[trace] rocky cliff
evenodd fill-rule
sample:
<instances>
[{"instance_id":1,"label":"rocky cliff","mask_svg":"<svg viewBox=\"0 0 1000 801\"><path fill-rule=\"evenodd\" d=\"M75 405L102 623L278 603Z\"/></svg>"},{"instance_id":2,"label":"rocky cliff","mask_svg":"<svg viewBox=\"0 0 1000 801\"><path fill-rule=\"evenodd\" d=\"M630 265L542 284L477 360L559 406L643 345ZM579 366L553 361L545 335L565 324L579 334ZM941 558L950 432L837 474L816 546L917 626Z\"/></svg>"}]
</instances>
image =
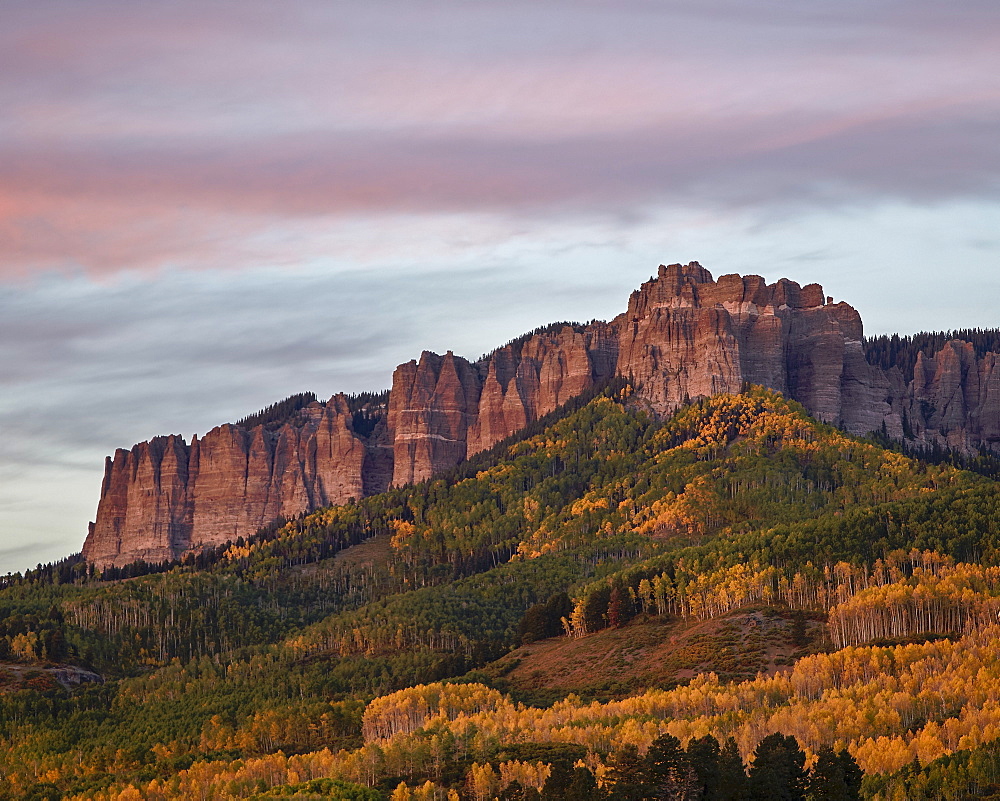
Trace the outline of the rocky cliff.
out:
<instances>
[{"instance_id":1,"label":"rocky cliff","mask_svg":"<svg viewBox=\"0 0 1000 801\"><path fill-rule=\"evenodd\" d=\"M293 516L304 510L364 496L368 463L378 463L378 439L360 437L353 431L353 417L342 394L324 404L314 403L299 411L292 420L273 430L263 424L248 430L228 423L187 444L178 436L158 437L107 458L99 508L82 551L86 560L102 564L122 564L139 559L158 561L175 558L187 550L248 535L280 516ZM367 487L369 493L383 490L387 481L381 486Z\"/></svg>"},{"instance_id":2,"label":"rocky cliff","mask_svg":"<svg viewBox=\"0 0 1000 801\"><path fill-rule=\"evenodd\" d=\"M912 382L905 386L895 371L890 374L894 384L900 415L907 423L905 434L919 441L943 444L956 449L966 449L980 445L995 448L1000 442L1000 372L997 353L987 353L978 359L971 343L952 340L931 358L918 353Z\"/></svg>"},{"instance_id":3,"label":"rocky cliff","mask_svg":"<svg viewBox=\"0 0 1000 801\"><path fill-rule=\"evenodd\" d=\"M174 558L188 550L251 534L276 518L431 477L507 437L576 396L617 374L631 378L641 400L663 415L692 398L740 390L745 383L762 384L797 399L817 417L858 435L881 429L893 437L966 448L1000 443L1000 374L995 353L978 357L970 344L952 340L932 356L919 356L909 382L898 368L884 370L866 362L861 317L848 303L833 303L816 283L803 286L784 279L770 285L758 276L725 275L716 280L698 264L664 266L631 296L626 311L608 323L554 326L518 339L473 363L450 352L442 356L428 352L396 369L386 409L368 410L375 424L360 432L344 395L305 407L280 426L220 426L189 445L176 436L154 438L108 458L97 517L84 546L84 557L101 565Z\"/></svg>"},{"instance_id":4,"label":"rocky cliff","mask_svg":"<svg viewBox=\"0 0 1000 801\"><path fill-rule=\"evenodd\" d=\"M893 408L888 377L865 361L862 323L858 312L846 303L832 303L817 283L805 286L783 279L770 286L759 276L725 275L715 281L707 270L697 264L661 266L657 275L631 295L627 312L611 321L618 338L617 372L638 382L639 391L659 413L668 413L689 398L739 391L744 383L764 385L801 401L815 417L859 434L880 429L884 420L891 431L901 436L900 410Z\"/></svg>"},{"instance_id":5,"label":"rocky cliff","mask_svg":"<svg viewBox=\"0 0 1000 801\"><path fill-rule=\"evenodd\" d=\"M389 405L387 435L394 444L393 485L420 481L457 464L466 457L486 449L614 374L617 341L612 329L603 323L595 323L582 330L568 324L512 342L474 364L450 352L443 357L425 351L419 360L400 365L394 373Z\"/></svg>"}]
</instances>

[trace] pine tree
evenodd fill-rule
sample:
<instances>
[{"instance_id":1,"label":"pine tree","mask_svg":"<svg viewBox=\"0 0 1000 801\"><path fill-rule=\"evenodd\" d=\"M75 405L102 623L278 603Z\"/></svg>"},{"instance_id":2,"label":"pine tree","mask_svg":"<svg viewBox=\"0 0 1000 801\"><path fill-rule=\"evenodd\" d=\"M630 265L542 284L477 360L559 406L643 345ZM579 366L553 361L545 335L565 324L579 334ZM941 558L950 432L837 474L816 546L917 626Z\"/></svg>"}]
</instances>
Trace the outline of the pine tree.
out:
<instances>
[{"instance_id":1,"label":"pine tree","mask_svg":"<svg viewBox=\"0 0 1000 801\"><path fill-rule=\"evenodd\" d=\"M707 735L701 738L693 739L688 743L687 753L689 761L697 776L701 792L701 801L715 801L719 796L720 767L719 762L721 749L717 739L711 735Z\"/></svg>"},{"instance_id":2,"label":"pine tree","mask_svg":"<svg viewBox=\"0 0 1000 801\"><path fill-rule=\"evenodd\" d=\"M597 792L597 787L595 777L588 767L578 766L573 769L571 782L564 797L565 801L593 801Z\"/></svg>"},{"instance_id":3,"label":"pine tree","mask_svg":"<svg viewBox=\"0 0 1000 801\"><path fill-rule=\"evenodd\" d=\"M541 798L545 801L570 801L569 793L574 781L573 769L562 761L556 761L551 766L551 771L541 791Z\"/></svg>"},{"instance_id":4,"label":"pine tree","mask_svg":"<svg viewBox=\"0 0 1000 801\"><path fill-rule=\"evenodd\" d=\"M519 781L513 781L502 791L498 797L499 801L539 801L541 797L540 793L532 787L526 787Z\"/></svg>"},{"instance_id":5,"label":"pine tree","mask_svg":"<svg viewBox=\"0 0 1000 801\"><path fill-rule=\"evenodd\" d=\"M852 801L858 801L861 796L861 787L864 774L854 758L845 748L837 753L837 757L841 764L848 793L847 797Z\"/></svg>"},{"instance_id":6,"label":"pine tree","mask_svg":"<svg viewBox=\"0 0 1000 801\"><path fill-rule=\"evenodd\" d=\"M668 801L694 801L699 797L698 778L679 740L672 735L662 734L651 745L645 759L647 779L652 798Z\"/></svg>"},{"instance_id":7,"label":"pine tree","mask_svg":"<svg viewBox=\"0 0 1000 801\"><path fill-rule=\"evenodd\" d=\"M632 744L627 744L613 756L606 779L610 785L611 791L610 797L615 801L640 801L646 797L646 787L647 781L645 760L638 753L637 747Z\"/></svg>"},{"instance_id":8,"label":"pine tree","mask_svg":"<svg viewBox=\"0 0 1000 801\"><path fill-rule=\"evenodd\" d=\"M755 751L749 774L749 785L753 801L804 801L807 777L804 767L805 755L794 737L774 733L764 738Z\"/></svg>"},{"instance_id":9,"label":"pine tree","mask_svg":"<svg viewBox=\"0 0 1000 801\"><path fill-rule=\"evenodd\" d=\"M817 759L810 772L808 783L808 790L810 797L816 801L849 801L850 797L842 762L830 746L822 746L818 753Z\"/></svg>"},{"instance_id":10,"label":"pine tree","mask_svg":"<svg viewBox=\"0 0 1000 801\"><path fill-rule=\"evenodd\" d=\"M718 787L718 801L747 801L750 797L749 783L737 743L733 737L729 737L723 745L720 751L718 763L719 782Z\"/></svg>"}]
</instances>

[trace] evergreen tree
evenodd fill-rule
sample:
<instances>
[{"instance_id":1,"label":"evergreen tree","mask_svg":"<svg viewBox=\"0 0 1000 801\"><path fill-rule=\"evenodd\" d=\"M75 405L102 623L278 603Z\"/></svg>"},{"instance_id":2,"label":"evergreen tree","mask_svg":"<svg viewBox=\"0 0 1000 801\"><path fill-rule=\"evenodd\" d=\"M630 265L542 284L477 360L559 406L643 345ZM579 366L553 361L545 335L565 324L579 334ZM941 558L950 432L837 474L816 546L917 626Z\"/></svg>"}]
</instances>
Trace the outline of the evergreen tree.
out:
<instances>
[{"instance_id":1,"label":"evergreen tree","mask_svg":"<svg viewBox=\"0 0 1000 801\"><path fill-rule=\"evenodd\" d=\"M584 620L587 632L595 632L607 627L607 613L611 598L611 588L606 585L597 588L586 597L584 609Z\"/></svg>"},{"instance_id":2,"label":"evergreen tree","mask_svg":"<svg viewBox=\"0 0 1000 801\"><path fill-rule=\"evenodd\" d=\"M642 801L646 796L647 779L646 774L646 764L644 758L640 756L635 745L629 744L613 755L607 777L610 787L610 798L614 801Z\"/></svg>"},{"instance_id":3,"label":"evergreen tree","mask_svg":"<svg viewBox=\"0 0 1000 801\"><path fill-rule=\"evenodd\" d=\"M566 592L561 592L554 595L546 602L535 604L526 611L518 626L518 637L519 641L526 644L537 640L558 636L563 633L561 618L571 616L573 609L573 603Z\"/></svg>"},{"instance_id":4,"label":"evergreen tree","mask_svg":"<svg viewBox=\"0 0 1000 801\"><path fill-rule=\"evenodd\" d=\"M532 787L526 787L518 781L513 781L502 791L498 797L499 801L539 801L541 798L540 792Z\"/></svg>"},{"instance_id":5,"label":"evergreen tree","mask_svg":"<svg viewBox=\"0 0 1000 801\"><path fill-rule=\"evenodd\" d=\"M645 758L649 797L666 801L695 801L699 796L698 777L678 739L670 734L662 734L652 743Z\"/></svg>"},{"instance_id":6,"label":"evergreen tree","mask_svg":"<svg viewBox=\"0 0 1000 801\"><path fill-rule=\"evenodd\" d=\"M845 748L837 753L837 756L840 761L843 771L845 782L848 792L848 798L852 801L856 801L860 799L861 787L864 776L864 770L863 772L854 758Z\"/></svg>"},{"instance_id":7,"label":"evergreen tree","mask_svg":"<svg viewBox=\"0 0 1000 801\"><path fill-rule=\"evenodd\" d=\"M794 737L774 733L764 738L755 751L749 773L750 797L755 801L804 801L806 787L807 775L804 769L805 755Z\"/></svg>"},{"instance_id":8,"label":"evergreen tree","mask_svg":"<svg viewBox=\"0 0 1000 801\"><path fill-rule=\"evenodd\" d=\"M847 801L851 798L844 773L844 766L839 757L830 746L823 746L818 753L817 759L810 772L808 783L808 791L811 799L815 801Z\"/></svg>"},{"instance_id":9,"label":"evergreen tree","mask_svg":"<svg viewBox=\"0 0 1000 801\"><path fill-rule=\"evenodd\" d=\"M808 787L810 795L818 801L859 801L861 785L864 774L848 751L844 750L835 753L831 747L825 746L819 750L817 760L810 773Z\"/></svg>"},{"instance_id":10,"label":"evergreen tree","mask_svg":"<svg viewBox=\"0 0 1000 801\"><path fill-rule=\"evenodd\" d=\"M564 797L565 801L593 801L597 793L597 787L595 777L588 767L579 766L574 768L570 785Z\"/></svg>"},{"instance_id":11,"label":"evergreen tree","mask_svg":"<svg viewBox=\"0 0 1000 801\"><path fill-rule=\"evenodd\" d=\"M749 784L744 765L736 742L733 737L729 737L723 745L720 751L718 763L718 801L747 801L750 797Z\"/></svg>"},{"instance_id":12,"label":"evergreen tree","mask_svg":"<svg viewBox=\"0 0 1000 801\"><path fill-rule=\"evenodd\" d=\"M701 792L701 801L716 801L719 797L720 767L719 763L721 749L717 739L709 734L701 738L693 739L688 743L687 753L689 761L697 776Z\"/></svg>"},{"instance_id":13,"label":"evergreen tree","mask_svg":"<svg viewBox=\"0 0 1000 801\"><path fill-rule=\"evenodd\" d=\"M541 798L545 801L592 801L597 793L596 782L591 771L585 767L571 767L565 762L560 761L552 763L550 774L541 791Z\"/></svg>"},{"instance_id":14,"label":"evergreen tree","mask_svg":"<svg viewBox=\"0 0 1000 801\"><path fill-rule=\"evenodd\" d=\"M572 781L572 769L563 762L554 762L551 766L550 773L541 791L541 797L546 801L564 801Z\"/></svg>"}]
</instances>

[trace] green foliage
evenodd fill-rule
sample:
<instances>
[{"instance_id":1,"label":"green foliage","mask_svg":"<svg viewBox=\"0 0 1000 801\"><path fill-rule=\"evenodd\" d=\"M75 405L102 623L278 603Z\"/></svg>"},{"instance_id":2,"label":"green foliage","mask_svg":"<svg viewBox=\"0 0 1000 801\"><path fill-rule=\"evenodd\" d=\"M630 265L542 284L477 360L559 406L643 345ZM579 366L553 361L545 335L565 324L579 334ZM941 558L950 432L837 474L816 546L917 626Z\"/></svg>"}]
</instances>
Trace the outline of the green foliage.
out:
<instances>
[{"instance_id":1,"label":"green foliage","mask_svg":"<svg viewBox=\"0 0 1000 801\"><path fill-rule=\"evenodd\" d=\"M563 618L567 619L572 614L573 604L567 592L559 592L552 596L544 603L536 603L527 610L518 625L517 640L521 643L528 643L538 640L558 636L564 633Z\"/></svg>"},{"instance_id":2,"label":"green foliage","mask_svg":"<svg viewBox=\"0 0 1000 801\"><path fill-rule=\"evenodd\" d=\"M749 771L750 798L754 801L804 801L808 776L804 768L805 756L794 737L774 733L764 738L755 750Z\"/></svg>"},{"instance_id":3,"label":"green foliage","mask_svg":"<svg viewBox=\"0 0 1000 801\"><path fill-rule=\"evenodd\" d=\"M103 671L108 683L75 689L27 687L0 696L0 766L7 777L0 794L51 791L37 776L50 769L57 790L90 796L124 781L170 780L193 764L359 748L363 702L408 686L461 677L525 642L560 635L575 597L586 631L622 626L657 604L657 592L677 591L733 567L756 565L777 583L799 571L814 577L838 560L868 565L899 549L929 549L966 561L1000 563L1000 487L948 465L931 465L855 440L809 419L800 406L760 389L692 404L667 421L657 421L633 405L621 382L603 388L440 478L307 515L175 564L93 573L76 558L5 579L0 590L0 658L78 663ZM645 758L627 749L610 756L616 798L640 798L651 775L664 787L694 787L704 800L748 798L747 777L735 743L695 737L685 747L665 739ZM537 746L477 741L474 731L460 747L510 759L564 764L550 797L593 794L593 777L574 769L585 748L568 760L530 751ZM755 789L787 781L798 795L797 750L786 739L757 754ZM824 756L815 782L853 786L856 778L841 755ZM334 797L335 785L295 782L258 797ZM471 759L468 754L441 759L440 774L457 787ZM375 394L350 401L364 415L383 401ZM757 663L739 661L734 647L730 675L755 672ZM708 635L688 647L719 650Z\"/></svg>"},{"instance_id":4,"label":"green foliage","mask_svg":"<svg viewBox=\"0 0 1000 801\"><path fill-rule=\"evenodd\" d=\"M720 762L721 750L718 741L710 735L699 738L694 738L688 743L687 752L687 760L694 773L701 792L702 801L714 801L719 798L721 787ZM742 764L739 769L742 773Z\"/></svg>"},{"instance_id":5,"label":"green foliage","mask_svg":"<svg viewBox=\"0 0 1000 801\"><path fill-rule=\"evenodd\" d=\"M718 763L718 772L719 778L717 796L718 801L743 801L750 797L750 787L737 744L733 738L729 737L721 748ZM704 801L711 801L707 797Z\"/></svg>"},{"instance_id":6,"label":"green foliage","mask_svg":"<svg viewBox=\"0 0 1000 801\"><path fill-rule=\"evenodd\" d=\"M823 746L818 752L816 761L811 768L807 786L808 796L816 801L859 801L863 774L856 762L846 750L835 752L830 746Z\"/></svg>"},{"instance_id":7,"label":"green foliage","mask_svg":"<svg viewBox=\"0 0 1000 801\"><path fill-rule=\"evenodd\" d=\"M663 734L656 739L649 748L644 761L644 775L647 792L651 790L655 798L695 798L698 794L698 775L691 764L689 756L685 751L679 739L669 734Z\"/></svg>"},{"instance_id":8,"label":"green foliage","mask_svg":"<svg viewBox=\"0 0 1000 801\"><path fill-rule=\"evenodd\" d=\"M877 774L865 776L861 784L861 797L873 801L891 801L901 797L909 801L934 801L947 798L962 799L1000 799L1000 740L995 740L974 749L963 749L937 759L924 766L915 761L892 774Z\"/></svg>"},{"instance_id":9,"label":"green foliage","mask_svg":"<svg viewBox=\"0 0 1000 801\"><path fill-rule=\"evenodd\" d=\"M251 801L268 801L272 799L296 798L303 799L329 799L333 801L384 801L384 794L374 789L334 779L324 778L291 785L286 785L274 788L265 793L251 796Z\"/></svg>"},{"instance_id":10,"label":"green foliage","mask_svg":"<svg viewBox=\"0 0 1000 801\"><path fill-rule=\"evenodd\" d=\"M581 766L570 768L561 762L554 762L551 768L551 772L541 791L541 800L546 801L590 801L595 798L597 791L595 778L589 769Z\"/></svg>"},{"instance_id":11,"label":"green foliage","mask_svg":"<svg viewBox=\"0 0 1000 801\"><path fill-rule=\"evenodd\" d=\"M247 416L237 421L234 425L247 429L262 425L271 430L276 429L293 418L298 411L317 400L315 393L311 392L304 392L295 394L268 406L256 413Z\"/></svg>"},{"instance_id":12,"label":"green foliage","mask_svg":"<svg viewBox=\"0 0 1000 801\"><path fill-rule=\"evenodd\" d=\"M887 371L893 367L897 367L902 371L904 379L908 382L912 380L914 368L918 354L922 353L926 357L934 356L949 340L959 340L970 343L974 346L976 357L980 358L989 352L1000 353L1000 329L988 329L974 328L940 332L922 332L914 335L900 336L896 334L879 336L865 340L865 355L868 362Z\"/></svg>"},{"instance_id":13,"label":"green foliage","mask_svg":"<svg viewBox=\"0 0 1000 801\"><path fill-rule=\"evenodd\" d=\"M379 423L385 419L388 410L389 390L378 392L364 392L347 396L348 407L352 414L352 427L355 433L362 437L369 437L375 430Z\"/></svg>"}]
</instances>

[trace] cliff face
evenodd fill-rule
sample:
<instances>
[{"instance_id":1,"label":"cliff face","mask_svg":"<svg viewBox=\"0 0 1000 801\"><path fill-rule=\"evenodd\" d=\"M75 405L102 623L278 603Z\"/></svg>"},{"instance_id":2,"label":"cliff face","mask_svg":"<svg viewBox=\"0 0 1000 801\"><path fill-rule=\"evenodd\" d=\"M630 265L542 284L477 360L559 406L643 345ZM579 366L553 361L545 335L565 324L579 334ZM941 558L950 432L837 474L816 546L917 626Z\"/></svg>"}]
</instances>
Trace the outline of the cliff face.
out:
<instances>
[{"instance_id":1,"label":"cliff face","mask_svg":"<svg viewBox=\"0 0 1000 801\"><path fill-rule=\"evenodd\" d=\"M303 510L362 497L366 459L377 460L365 440L354 433L351 413L343 396L335 396L325 405L314 403L299 412L295 419L272 432L262 425L249 430L226 423L188 445L179 436L158 437L107 458L100 503L82 552L85 559L100 564L123 564L139 559L158 561L175 558L188 550L250 534L280 516L294 516Z\"/></svg>"},{"instance_id":2,"label":"cliff face","mask_svg":"<svg viewBox=\"0 0 1000 801\"><path fill-rule=\"evenodd\" d=\"M724 392L739 392L745 382L767 386L799 400L814 416L858 434L879 429L883 420L901 430L888 399L889 380L864 359L862 324L859 314L849 304L828 302L818 284L805 286L783 279L770 286L758 276L725 275L716 280L700 265L660 267L658 275L632 294L627 311L611 322L619 337L618 373L635 378L640 392L658 412L668 413L688 399Z\"/></svg>"},{"instance_id":3,"label":"cliff face","mask_svg":"<svg viewBox=\"0 0 1000 801\"><path fill-rule=\"evenodd\" d=\"M1000 445L1000 371L995 353L978 359L971 344L953 341L931 357L919 356L911 383L905 382L898 368L885 372L865 361L861 316L850 306L825 297L821 286L781 280L769 286L760 276L725 275L716 280L699 264L661 266L657 275L631 294L627 310L609 323L556 327L515 341L474 363L450 352L442 356L428 352L395 369L387 411L369 434L356 433L345 396L308 406L279 428L222 425L188 445L178 436L154 438L108 458L97 517L84 546L84 557L100 565L175 558L186 551L251 534L274 519L429 478L498 442L615 374L632 378L638 394L654 411L665 415L691 398L741 390L745 382L767 386L798 400L815 416L859 435L884 428L890 436L963 448Z\"/></svg>"},{"instance_id":4,"label":"cliff face","mask_svg":"<svg viewBox=\"0 0 1000 801\"><path fill-rule=\"evenodd\" d=\"M423 480L458 463L466 455L469 423L475 414L481 392L481 381L475 368L466 360L449 351L444 357L425 351L418 362L411 361L398 367L394 374L388 414L389 439L393 444L393 484L399 485Z\"/></svg>"},{"instance_id":5,"label":"cliff face","mask_svg":"<svg viewBox=\"0 0 1000 801\"><path fill-rule=\"evenodd\" d=\"M997 354L988 353L978 360L970 343L952 340L930 358L918 353L913 382L901 392L901 414L908 424L909 434L922 441L938 443L961 449L979 445L994 447L1000 444L1000 372Z\"/></svg>"},{"instance_id":6,"label":"cliff face","mask_svg":"<svg viewBox=\"0 0 1000 801\"><path fill-rule=\"evenodd\" d=\"M449 352L443 357L425 351L419 360L400 365L394 373L389 405L388 436L394 444L393 485L420 481L453 467L468 456L487 449L590 388L613 375L616 341L606 324L594 324L582 333L569 326L507 345L475 364Z\"/></svg>"}]
</instances>

